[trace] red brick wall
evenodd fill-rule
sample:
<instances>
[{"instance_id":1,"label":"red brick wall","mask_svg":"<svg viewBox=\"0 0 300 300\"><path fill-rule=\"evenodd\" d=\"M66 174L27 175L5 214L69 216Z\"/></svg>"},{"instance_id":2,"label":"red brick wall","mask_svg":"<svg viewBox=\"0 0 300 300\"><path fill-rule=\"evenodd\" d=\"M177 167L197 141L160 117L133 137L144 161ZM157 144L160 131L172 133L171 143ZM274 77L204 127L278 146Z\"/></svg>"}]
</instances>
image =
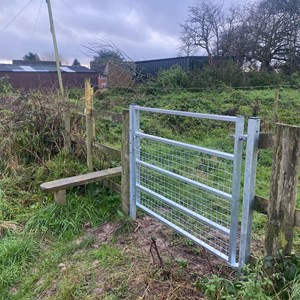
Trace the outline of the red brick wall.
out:
<instances>
[{"instance_id":1,"label":"red brick wall","mask_svg":"<svg viewBox=\"0 0 300 300\"><path fill-rule=\"evenodd\" d=\"M43 90L52 90L58 88L58 80L57 73L53 72L0 72L0 78L5 76L9 78L8 80L11 85L16 89L24 90L25 91L38 89ZM85 73L62 73L63 84L65 88L70 87L84 87L84 78L91 78L91 85L97 86L97 74Z\"/></svg>"}]
</instances>

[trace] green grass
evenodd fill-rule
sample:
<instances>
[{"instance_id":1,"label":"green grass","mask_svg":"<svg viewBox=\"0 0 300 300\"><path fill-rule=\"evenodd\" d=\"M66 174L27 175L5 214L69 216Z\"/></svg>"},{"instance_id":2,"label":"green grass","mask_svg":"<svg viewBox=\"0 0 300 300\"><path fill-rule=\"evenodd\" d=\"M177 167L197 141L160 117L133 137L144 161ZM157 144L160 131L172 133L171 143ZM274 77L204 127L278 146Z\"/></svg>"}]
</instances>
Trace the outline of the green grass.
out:
<instances>
[{"instance_id":1,"label":"green grass","mask_svg":"<svg viewBox=\"0 0 300 300\"><path fill-rule=\"evenodd\" d=\"M90 227L96 226L113 219L118 219L120 216L116 213L120 206L119 196L106 191L98 185L95 184L84 192L88 195L87 196L79 195L72 193L67 197L67 205L62 207L48 201L42 206L40 205L31 210L31 216L26 224L24 234L17 236L6 235L0 242L0 261L3 262L0 266L0 287L4 292L3 299L32 299L32 297L27 295L31 295L31 289L36 286L37 282L42 278L44 283L33 289L34 293L38 293L42 291L43 287L48 288L51 282L59 272L58 265L67 257L82 249L90 248L95 239L93 236L86 236L77 243L74 239L82 234L84 225ZM69 299L70 295L81 297L79 291L75 293L74 290L79 290L79 285L72 283L72 278L68 278L59 288L60 292L57 299ZM13 297L10 291L16 286L18 291L21 283L21 292ZM85 277L77 269L78 279L81 282ZM91 266L87 267L82 266L85 273L93 267ZM91 257L97 256L96 252ZM83 191L77 191L77 193L83 193ZM87 257L81 257L83 261ZM28 275L29 269L32 274Z\"/></svg>"},{"instance_id":2,"label":"green grass","mask_svg":"<svg viewBox=\"0 0 300 300\"><path fill-rule=\"evenodd\" d=\"M87 195L70 193L67 197L67 202L65 206L60 206L53 202L52 195L51 198L51 202L47 201L47 204L41 207L37 205L35 213L34 211L26 224L25 229L30 232L41 233L49 233L54 234L60 237L70 236L71 237L82 232L82 227L85 223L89 223L93 227L112 219L116 218L116 211L120 209L119 196L108 193L97 184L93 184L88 189L93 192L87 192Z\"/></svg>"},{"instance_id":3,"label":"green grass","mask_svg":"<svg viewBox=\"0 0 300 300\"><path fill-rule=\"evenodd\" d=\"M126 257L123 254L120 249L106 244L102 245L98 248L99 249L93 251L91 255L95 259L99 260L100 265L102 268L106 268L114 266L116 266L121 263L125 261L126 261Z\"/></svg>"},{"instance_id":4,"label":"green grass","mask_svg":"<svg viewBox=\"0 0 300 300\"><path fill-rule=\"evenodd\" d=\"M245 132L247 128L247 119L255 114L261 118L261 132L274 132L275 117L277 122L300 126L300 90L281 87L277 111L275 114L274 107L275 89L261 89L237 90L229 89L194 92L179 90L155 96L135 93L121 96L115 92L111 92L95 103L96 107L103 108L104 104L109 102L113 110L119 111L121 107L126 107L130 103L136 103L143 106L207 113L230 115L243 115L245 119ZM219 122L191 120L187 118L154 114L141 113L141 129L146 133L160 136L227 152L232 152L232 140L229 135L234 133L233 126ZM256 186L255 194L268 198L270 193L269 188L270 184L273 154L271 150L259 150ZM154 142L144 141L141 144L142 150L147 152L147 161L160 166L164 164L171 171L182 175L183 169L179 164L170 162L162 161L156 156L159 151ZM253 231L256 239L263 241L264 237L264 227L267 217L255 213L253 224ZM102 129L102 139L113 143L111 137L119 134L119 128L106 122L104 123L108 130ZM294 235L295 243L295 250L299 251L299 243L300 235L297 228ZM300 208L300 193L298 192L296 207ZM168 155L176 155L173 150L168 149ZM192 166L198 162L192 159L188 162ZM242 174L242 185L244 179ZM157 185L151 183L153 187Z\"/></svg>"},{"instance_id":5,"label":"green grass","mask_svg":"<svg viewBox=\"0 0 300 300\"><path fill-rule=\"evenodd\" d=\"M23 235L8 235L1 239L0 246L0 290L5 291L8 287L12 287L12 286L20 281L20 276L21 274L25 275L26 270L33 264L35 260L38 255L40 246L34 238L29 235L21 234ZM4 295L0 295L5 298L1 299L7 299Z\"/></svg>"},{"instance_id":6,"label":"green grass","mask_svg":"<svg viewBox=\"0 0 300 300\"><path fill-rule=\"evenodd\" d=\"M67 195L67 204L63 206L55 205L52 193L47 194L40 192L39 183L47 181L79 174L86 172L86 167L75 157L62 153L54 159L39 166L20 165L17 174L10 175L2 173L0 179L0 230L0 234L4 234L0 239L0 299L34 299L38 293L42 293L44 288L47 289L59 271L58 265L66 257L81 249L90 247L94 240L94 237L87 236L78 243L72 241L82 234L84 227L94 227L108 221L120 218L117 212L120 208L120 196L102 187L101 183L95 183L80 187L69 189ZM71 286L75 290L74 297L80 296L80 285L72 283L71 277L62 285L60 296L56 299L70 299L73 292ZM20 233L13 233L17 228Z\"/></svg>"}]
</instances>

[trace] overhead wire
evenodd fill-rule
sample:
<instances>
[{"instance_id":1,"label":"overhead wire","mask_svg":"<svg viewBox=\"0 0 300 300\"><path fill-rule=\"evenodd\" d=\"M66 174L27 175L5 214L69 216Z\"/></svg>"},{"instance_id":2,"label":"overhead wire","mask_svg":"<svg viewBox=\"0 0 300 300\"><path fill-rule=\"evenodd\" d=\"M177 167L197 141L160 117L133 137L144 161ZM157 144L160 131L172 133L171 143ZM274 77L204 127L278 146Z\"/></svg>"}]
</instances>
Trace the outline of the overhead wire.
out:
<instances>
[{"instance_id":1,"label":"overhead wire","mask_svg":"<svg viewBox=\"0 0 300 300\"><path fill-rule=\"evenodd\" d=\"M182 91L201 92L212 91L241 90L257 90L262 89L260 90L271 89L289 88L292 89L300 89L300 85L284 84L280 84L282 85L273 85L251 86L226 86L220 85L222 86L206 87L165 87L161 88L161 90L166 91ZM108 88L111 90L116 90L121 89L133 91L140 91L140 90L144 91L153 87L149 86L125 86L119 85L121 86L113 86Z\"/></svg>"},{"instance_id":2,"label":"overhead wire","mask_svg":"<svg viewBox=\"0 0 300 300\"><path fill-rule=\"evenodd\" d=\"M38 21L42 6L43 6L44 0L41 0L41 1L38 12L34 25L33 31L33 35L35 33L37 22Z\"/></svg>"},{"instance_id":3,"label":"overhead wire","mask_svg":"<svg viewBox=\"0 0 300 300\"><path fill-rule=\"evenodd\" d=\"M17 17L21 15L24 10L30 5L33 0L29 0L25 6L10 20L8 24L3 27L0 31L0 35L15 21Z\"/></svg>"},{"instance_id":4,"label":"overhead wire","mask_svg":"<svg viewBox=\"0 0 300 300\"><path fill-rule=\"evenodd\" d=\"M86 26L85 22L81 19L71 6L64 0L62 0L62 1L75 16L77 19L78 17L78 19L82 24Z\"/></svg>"},{"instance_id":5,"label":"overhead wire","mask_svg":"<svg viewBox=\"0 0 300 300\"><path fill-rule=\"evenodd\" d=\"M65 0L61 0L64 4L74 16L76 21L80 22L80 23L85 30L87 30L89 26L88 25L75 11L71 5ZM77 48L80 53L87 57L89 56L88 53L84 52L83 48L85 48L85 45L81 42L83 42L81 38L80 40L77 34L76 38L80 44L81 45ZM94 34L93 31L88 31L90 36L92 36L94 41L98 40L100 38ZM84 42L87 46L88 45L92 42L86 38L84 38Z\"/></svg>"}]
</instances>

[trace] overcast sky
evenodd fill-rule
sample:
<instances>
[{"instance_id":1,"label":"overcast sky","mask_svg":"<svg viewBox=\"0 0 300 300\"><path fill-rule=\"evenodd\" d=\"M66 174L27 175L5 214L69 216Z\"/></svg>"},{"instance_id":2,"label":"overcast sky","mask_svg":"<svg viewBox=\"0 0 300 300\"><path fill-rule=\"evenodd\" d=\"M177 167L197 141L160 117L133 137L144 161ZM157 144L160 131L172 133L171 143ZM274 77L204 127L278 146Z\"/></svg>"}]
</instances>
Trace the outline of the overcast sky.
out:
<instances>
[{"instance_id":1,"label":"overcast sky","mask_svg":"<svg viewBox=\"0 0 300 300\"><path fill-rule=\"evenodd\" d=\"M109 39L134 60L163 58L177 56L180 30L180 25L186 19L188 12L188 7L194 4L196 0L51 0L58 46L60 54L70 65L76 56L82 64L88 65L91 58L86 55L83 45L87 45L99 39ZM45 0L32 0L20 15L4 30L3 30L30 0L0 0L1 4L0 15L0 63L10 62L11 59L22 59L24 55L30 51L36 53L41 57L45 58L53 56L52 38L50 33L47 6ZM226 7L231 3L238 3L245 2L245 0L222 0Z\"/></svg>"}]
</instances>

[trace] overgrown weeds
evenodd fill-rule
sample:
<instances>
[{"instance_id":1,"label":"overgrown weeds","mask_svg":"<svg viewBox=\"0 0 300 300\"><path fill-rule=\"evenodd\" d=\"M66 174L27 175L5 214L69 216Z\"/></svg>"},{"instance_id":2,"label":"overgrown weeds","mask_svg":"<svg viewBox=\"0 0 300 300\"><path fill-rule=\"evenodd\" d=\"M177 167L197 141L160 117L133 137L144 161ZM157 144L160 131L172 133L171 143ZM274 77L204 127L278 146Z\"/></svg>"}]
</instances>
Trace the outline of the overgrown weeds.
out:
<instances>
[{"instance_id":1,"label":"overgrown weeds","mask_svg":"<svg viewBox=\"0 0 300 300\"><path fill-rule=\"evenodd\" d=\"M280 256L277 258L270 257L263 260L261 259L257 261L255 265L250 266L246 266L243 268L242 275L238 278L224 278L216 275L212 275L207 278L201 278L197 281L196 286L198 290L203 291L208 298L213 300L226 299L236 299L245 300L258 299L265 300L270 299L298 300L300 287L299 288L300 274L300 257L294 256L288 257Z\"/></svg>"},{"instance_id":2,"label":"overgrown weeds","mask_svg":"<svg viewBox=\"0 0 300 300\"><path fill-rule=\"evenodd\" d=\"M58 154L62 148L64 139L64 135L62 119L62 115L67 106L64 100L54 96L48 96L38 93L32 93L13 97L2 97L0 100L0 116L1 118L0 133L2 140L0 147L1 157L0 169L9 172L18 171L18 166L35 162L40 164Z\"/></svg>"},{"instance_id":3,"label":"overgrown weeds","mask_svg":"<svg viewBox=\"0 0 300 300\"><path fill-rule=\"evenodd\" d=\"M6 77L0 77L0 97L2 96L6 96L10 94L12 91L12 87L10 83L8 82L8 78Z\"/></svg>"}]
</instances>

